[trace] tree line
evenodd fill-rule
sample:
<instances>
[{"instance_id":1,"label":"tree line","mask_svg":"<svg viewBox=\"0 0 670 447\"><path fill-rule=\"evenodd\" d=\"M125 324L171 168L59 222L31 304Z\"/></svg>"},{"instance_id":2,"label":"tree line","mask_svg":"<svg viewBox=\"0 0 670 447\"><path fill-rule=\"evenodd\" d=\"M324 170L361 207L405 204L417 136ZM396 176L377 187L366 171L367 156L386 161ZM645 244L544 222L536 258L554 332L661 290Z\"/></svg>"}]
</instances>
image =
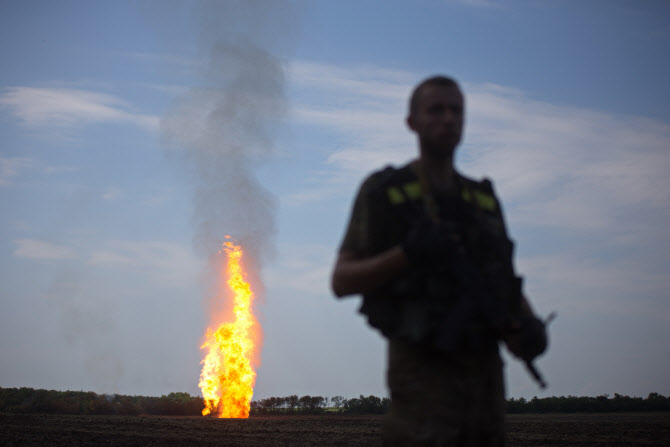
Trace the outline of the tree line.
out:
<instances>
[{"instance_id":1,"label":"tree line","mask_svg":"<svg viewBox=\"0 0 670 447\"><path fill-rule=\"evenodd\" d=\"M160 397L132 396L113 394L97 394L93 392L75 391L60 391L26 388L0 388L0 412L17 413L41 413L64 414L99 415L137 415L141 414L160 415L201 415L201 411L204 406L204 400L200 397L195 397L183 392L171 393Z\"/></svg>"},{"instance_id":2,"label":"tree line","mask_svg":"<svg viewBox=\"0 0 670 447\"><path fill-rule=\"evenodd\" d=\"M612 398L607 394L591 397L568 396L539 398L535 397L530 400L522 398L517 399L511 398L506 401L506 413L561 413L594 412L598 413L609 412L638 412L661 411L670 411L670 396L666 397L657 393L650 393L647 398L626 396L615 393Z\"/></svg>"},{"instance_id":3,"label":"tree line","mask_svg":"<svg viewBox=\"0 0 670 447\"><path fill-rule=\"evenodd\" d=\"M362 395L358 398L347 399L341 396L335 396L331 398L319 396L302 396L293 395L285 397L273 397L251 402L251 414L318 414L326 412L336 412L348 414L383 414L388 410L390 403L390 399L386 398L381 398L371 395L366 397Z\"/></svg>"},{"instance_id":4,"label":"tree line","mask_svg":"<svg viewBox=\"0 0 670 447\"><path fill-rule=\"evenodd\" d=\"M0 412L13 413L38 413L100 415L137 415L141 414L199 416L204 405L203 398L182 392L172 393L158 397L130 396L115 394L97 394L93 392L75 391L60 391L26 388L0 388ZM646 398L632 397L616 394L612 397L606 394L594 397L567 396L524 399L507 399L506 407L507 413L550 413L670 411L670 398L656 393L650 393ZM390 399L370 395L347 399L341 396L328 397L291 395L286 397L272 397L251 402L251 415L288 414L382 414L389 409Z\"/></svg>"}]
</instances>

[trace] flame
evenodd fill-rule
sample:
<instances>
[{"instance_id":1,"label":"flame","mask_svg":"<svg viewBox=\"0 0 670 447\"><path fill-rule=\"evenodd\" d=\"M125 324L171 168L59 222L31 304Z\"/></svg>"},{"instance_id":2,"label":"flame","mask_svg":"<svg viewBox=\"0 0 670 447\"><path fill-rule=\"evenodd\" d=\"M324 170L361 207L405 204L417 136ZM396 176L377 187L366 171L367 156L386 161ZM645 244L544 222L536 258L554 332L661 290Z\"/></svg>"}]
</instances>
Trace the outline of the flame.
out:
<instances>
[{"instance_id":1,"label":"flame","mask_svg":"<svg viewBox=\"0 0 670 447\"><path fill-rule=\"evenodd\" d=\"M202 411L203 415L216 414L221 418L248 418L256 374L252 366L255 345L253 337L256 320L252 312L253 294L249 284L245 279L245 274L240 263L243 253L242 248L229 241L223 243L223 250L227 255L228 261L224 271L228 286L233 293L234 314L235 320L231 323L222 323L215 331L208 327L205 341L201 349L209 348L209 351L201 363L203 364L199 383L205 402L205 407Z\"/></svg>"}]
</instances>

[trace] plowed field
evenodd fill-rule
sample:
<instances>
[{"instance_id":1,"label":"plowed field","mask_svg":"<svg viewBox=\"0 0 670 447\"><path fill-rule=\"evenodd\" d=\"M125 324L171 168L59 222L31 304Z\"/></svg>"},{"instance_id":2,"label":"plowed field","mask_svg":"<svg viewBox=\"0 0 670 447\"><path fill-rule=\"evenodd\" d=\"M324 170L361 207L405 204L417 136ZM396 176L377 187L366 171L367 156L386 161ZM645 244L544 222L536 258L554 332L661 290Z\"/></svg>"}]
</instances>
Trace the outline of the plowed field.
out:
<instances>
[{"instance_id":1,"label":"plowed field","mask_svg":"<svg viewBox=\"0 0 670 447\"><path fill-rule=\"evenodd\" d=\"M116 446L259 446L380 446L381 417L296 416L274 417L257 417L246 420L231 420L197 417L107 416L32 415L0 414L0 446L81 446L85 445ZM670 413L630 413L626 414L530 415L510 415L508 426L509 446L670 446Z\"/></svg>"}]
</instances>

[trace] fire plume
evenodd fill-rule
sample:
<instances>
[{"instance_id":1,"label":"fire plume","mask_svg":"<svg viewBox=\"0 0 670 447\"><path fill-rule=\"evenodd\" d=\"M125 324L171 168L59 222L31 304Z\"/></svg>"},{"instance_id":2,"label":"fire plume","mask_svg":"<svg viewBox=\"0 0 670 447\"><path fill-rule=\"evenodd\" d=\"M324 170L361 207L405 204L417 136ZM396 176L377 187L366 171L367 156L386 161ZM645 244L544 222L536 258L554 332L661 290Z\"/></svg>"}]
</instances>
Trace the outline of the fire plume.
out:
<instances>
[{"instance_id":1,"label":"fire plume","mask_svg":"<svg viewBox=\"0 0 670 447\"><path fill-rule=\"evenodd\" d=\"M201 348L209 350L202 362L203 365L199 383L205 402L205 407L202 411L202 415L215 414L221 418L248 418L256 374L252 366L255 346L254 339L256 320L252 312L253 294L240 262L243 254L242 248L226 240L222 248L227 256L227 263L224 274L228 288L233 292L234 322L220 324L216 330L208 327L205 341Z\"/></svg>"}]
</instances>

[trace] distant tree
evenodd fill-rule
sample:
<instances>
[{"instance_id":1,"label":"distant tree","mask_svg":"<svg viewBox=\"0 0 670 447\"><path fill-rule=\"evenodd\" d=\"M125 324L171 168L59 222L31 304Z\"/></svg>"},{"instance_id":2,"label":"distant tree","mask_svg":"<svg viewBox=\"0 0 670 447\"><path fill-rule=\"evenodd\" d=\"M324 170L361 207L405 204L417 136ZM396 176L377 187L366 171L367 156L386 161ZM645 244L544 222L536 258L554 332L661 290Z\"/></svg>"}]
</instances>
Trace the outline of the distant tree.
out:
<instances>
[{"instance_id":1,"label":"distant tree","mask_svg":"<svg viewBox=\"0 0 670 447\"><path fill-rule=\"evenodd\" d=\"M333 396L331 399L331 401L334 407L339 411L343 404L345 400L346 399L342 396L337 395L339 396Z\"/></svg>"},{"instance_id":2,"label":"distant tree","mask_svg":"<svg viewBox=\"0 0 670 447\"><path fill-rule=\"evenodd\" d=\"M287 397L287 401L288 407L291 412L294 412L299 405L300 403L299 399L297 395L291 395Z\"/></svg>"},{"instance_id":3,"label":"distant tree","mask_svg":"<svg viewBox=\"0 0 670 447\"><path fill-rule=\"evenodd\" d=\"M319 413L323 411L323 407L324 407L326 403L326 399L324 397L320 396L312 396L311 400L310 401L310 407L309 409L311 413Z\"/></svg>"},{"instance_id":4,"label":"distant tree","mask_svg":"<svg viewBox=\"0 0 670 447\"><path fill-rule=\"evenodd\" d=\"M311 402L311 396L307 395L306 395L299 398L299 405L302 412L308 413Z\"/></svg>"},{"instance_id":5,"label":"distant tree","mask_svg":"<svg viewBox=\"0 0 670 447\"><path fill-rule=\"evenodd\" d=\"M343 403L343 407L346 412L352 412L359 413L361 409L362 405L361 404L361 400L358 398L351 398L349 399L345 399Z\"/></svg>"},{"instance_id":6,"label":"distant tree","mask_svg":"<svg viewBox=\"0 0 670 447\"><path fill-rule=\"evenodd\" d=\"M273 401L269 398L265 398L267 399L263 399L258 402L259 408L260 406L261 413L266 414L271 412L272 411L272 407Z\"/></svg>"}]
</instances>

